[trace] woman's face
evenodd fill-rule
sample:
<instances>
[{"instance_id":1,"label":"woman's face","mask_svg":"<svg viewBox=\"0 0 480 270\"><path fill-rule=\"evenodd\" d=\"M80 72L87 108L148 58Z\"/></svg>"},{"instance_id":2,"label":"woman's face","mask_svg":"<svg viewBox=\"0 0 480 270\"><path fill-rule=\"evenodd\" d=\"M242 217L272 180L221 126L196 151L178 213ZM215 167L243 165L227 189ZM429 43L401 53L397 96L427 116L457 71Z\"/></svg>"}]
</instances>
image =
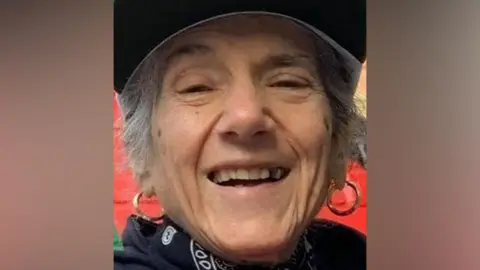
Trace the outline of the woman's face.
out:
<instances>
[{"instance_id":1,"label":"woman's face","mask_svg":"<svg viewBox=\"0 0 480 270\"><path fill-rule=\"evenodd\" d=\"M330 143L330 109L315 67L313 44L307 35L290 22L268 17L237 17L199 27L177 37L162 49L161 61L167 65L162 84L161 93L155 106L152 127L155 156L150 181L166 213L203 245L218 255L233 261L244 260L262 262L279 261L290 255L297 239L318 211L325 198L325 187L330 179L325 179Z\"/></svg>"}]
</instances>

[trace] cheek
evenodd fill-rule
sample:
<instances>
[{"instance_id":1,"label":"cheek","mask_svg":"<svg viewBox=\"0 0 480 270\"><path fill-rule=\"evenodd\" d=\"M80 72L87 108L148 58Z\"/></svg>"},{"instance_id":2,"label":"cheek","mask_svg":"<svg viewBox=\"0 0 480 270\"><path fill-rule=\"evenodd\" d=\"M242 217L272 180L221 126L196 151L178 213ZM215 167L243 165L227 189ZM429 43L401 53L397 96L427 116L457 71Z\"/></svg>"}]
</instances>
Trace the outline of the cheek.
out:
<instances>
[{"instance_id":1,"label":"cheek","mask_svg":"<svg viewBox=\"0 0 480 270\"><path fill-rule=\"evenodd\" d=\"M163 150L162 159L166 159L176 163L187 165L191 163L194 157L193 153L199 148L199 143L201 142L202 132L202 123L195 111L188 111L171 108L172 109L159 111L156 116L156 120L153 124L154 129L153 132L154 138L158 143L158 149Z\"/></svg>"},{"instance_id":2,"label":"cheek","mask_svg":"<svg viewBox=\"0 0 480 270\"><path fill-rule=\"evenodd\" d=\"M303 121L299 121L297 128L297 132L300 142L305 150L311 155L319 155L321 151L329 141L329 135L328 130L324 123L323 119L323 115L321 115L322 119L313 115L306 115Z\"/></svg>"},{"instance_id":3,"label":"cheek","mask_svg":"<svg viewBox=\"0 0 480 270\"><path fill-rule=\"evenodd\" d=\"M161 190L158 192L172 193L172 189L177 196L182 197L187 193L191 192L196 189L196 181L192 181L195 176L199 153L202 142L202 126L204 126L195 111L186 111L170 107L163 110L159 110L152 125L152 133L156 155L154 159L154 167L156 168L155 185Z\"/></svg>"},{"instance_id":4,"label":"cheek","mask_svg":"<svg viewBox=\"0 0 480 270\"><path fill-rule=\"evenodd\" d=\"M302 139L304 143L304 147L306 147L307 155L312 163L318 163L319 161L323 162L328 155L329 147L329 140L328 131L327 133L322 125L318 125L315 130L313 130L305 135Z\"/></svg>"},{"instance_id":5,"label":"cheek","mask_svg":"<svg viewBox=\"0 0 480 270\"><path fill-rule=\"evenodd\" d=\"M300 154L303 158L307 158L310 162L315 162L320 160L326 151L330 141L330 135L328 126L328 110L322 102L312 102L311 103L286 109L276 110L279 121L284 127L288 134L287 135L293 143L299 148Z\"/></svg>"},{"instance_id":6,"label":"cheek","mask_svg":"<svg viewBox=\"0 0 480 270\"><path fill-rule=\"evenodd\" d=\"M330 138L329 133L322 121L321 122L316 118L304 122L299 130L303 130L303 132L299 132L298 138L304 152L303 164L307 179L311 179L312 182L308 181L305 184L312 188L310 185L318 186L318 191L320 191L320 186L324 183L327 170L330 147ZM311 195L314 197L320 196L318 195Z\"/></svg>"},{"instance_id":7,"label":"cheek","mask_svg":"<svg viewBox=\"0 0 480 270\"><path fill-rule=\"evenodd\" d=\"M305 117L304 129L307 130L303 133L303 140L308 146L307 150L310 156L315 160L321 160L323 164L327 159L328 155L330 151L331 137L330 131L331 123L330 108L327 103L322 101L308 114Z\"/></svg>"}]
</instances>

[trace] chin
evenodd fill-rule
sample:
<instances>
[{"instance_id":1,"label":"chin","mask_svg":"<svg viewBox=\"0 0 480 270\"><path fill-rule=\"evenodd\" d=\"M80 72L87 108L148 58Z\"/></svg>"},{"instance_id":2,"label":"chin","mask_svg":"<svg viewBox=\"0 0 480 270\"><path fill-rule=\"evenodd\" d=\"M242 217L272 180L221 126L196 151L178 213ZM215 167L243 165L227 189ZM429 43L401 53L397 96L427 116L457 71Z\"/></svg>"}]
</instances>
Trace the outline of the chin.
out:
<instances>
[{"instance_id":1,"label":"chin","mask_svg":"<svg viewBox=\"0 0 480 270\"><path fill-rule=\"evenodd\" d=\"M294 235L289 234L289 231L278 226L274 227L264 224L258 228L254 228L250 225L244 227L239 224L235 226L231 226L230 229L219 229L215 231L216 248L221 258L237 263L273 264L282 262L288 259L295 249L297 240Z\"/></svg>"}]
</instances>

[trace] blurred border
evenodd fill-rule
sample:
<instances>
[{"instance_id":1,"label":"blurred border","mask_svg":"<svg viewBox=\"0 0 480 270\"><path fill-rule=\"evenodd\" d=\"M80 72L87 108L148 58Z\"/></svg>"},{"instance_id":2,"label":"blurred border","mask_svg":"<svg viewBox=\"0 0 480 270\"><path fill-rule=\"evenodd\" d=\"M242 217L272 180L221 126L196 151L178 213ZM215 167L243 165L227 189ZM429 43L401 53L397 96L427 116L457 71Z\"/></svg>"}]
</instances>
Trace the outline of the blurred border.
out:
<instances>
[{"instance_id":1,"label":"blurred border","mask_svg":"<svg viewBox=\"0 0 480 270\"><path fill-rule=\"evenodd\" d=\"M9 1L3 4L0 13L1 50L0 73L1 88L0 105L1 140L0 167L3 178L0 232L3 240L0 246L0 259L3 269L112 269L112 107L113 70L112 39L112 1L95 1L67 2L39 1ZM378 270L417 269L480 269L476 248L480 239L480 222L475 198L478 194L478 159L480 131L478 123L479 107L478 77L480 38L478 33L480 1L395 2L368 1L368 92L369 111L368 134L370 157L368 194L368 269Z\"/></svg>"}]
</instances>

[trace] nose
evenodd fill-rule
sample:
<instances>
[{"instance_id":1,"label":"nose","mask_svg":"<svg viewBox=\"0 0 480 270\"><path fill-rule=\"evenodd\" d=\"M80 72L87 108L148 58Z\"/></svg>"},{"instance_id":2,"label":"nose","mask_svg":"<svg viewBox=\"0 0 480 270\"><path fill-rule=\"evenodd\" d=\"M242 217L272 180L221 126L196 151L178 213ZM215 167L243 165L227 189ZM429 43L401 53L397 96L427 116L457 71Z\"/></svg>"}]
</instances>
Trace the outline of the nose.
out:
<instances>
[{"instance_id":1,"label":"nose","mask_svg":"<svg viewBox=\"0 0 480 270\"><path fill-rule=\"evenodd\" d=\"M260 137L271 132L274 125L272 118L269 117L265 103L263 99L255 89L254 86L248 85L249 86L240 87L230 90L223 106L223 113L217 124L216 129L221 136L226 139L233 139L241 141L249 140L253 138Z\"/></svg>"}]
</instances>

